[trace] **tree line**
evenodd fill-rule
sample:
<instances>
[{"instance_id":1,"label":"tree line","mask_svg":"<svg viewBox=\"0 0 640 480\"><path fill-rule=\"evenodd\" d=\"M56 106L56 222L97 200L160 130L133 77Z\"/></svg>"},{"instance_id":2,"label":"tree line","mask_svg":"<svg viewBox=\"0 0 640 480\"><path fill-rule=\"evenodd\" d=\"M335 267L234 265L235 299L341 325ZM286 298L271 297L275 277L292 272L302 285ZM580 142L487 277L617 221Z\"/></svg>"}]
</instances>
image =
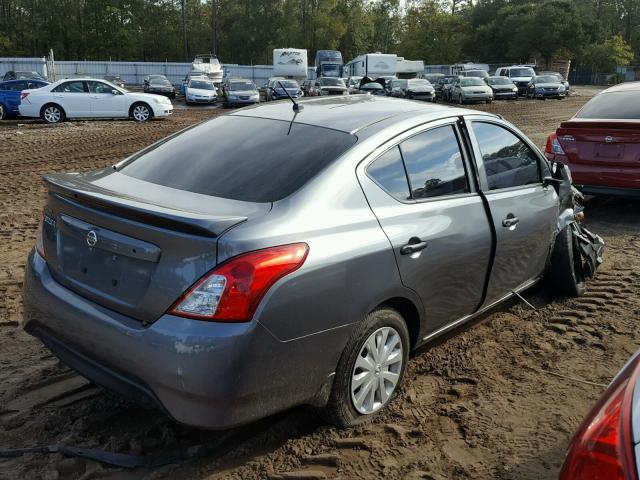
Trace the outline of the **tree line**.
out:
<instances>
[{"instance_id":1,"label":"tree line","mask_svg":"<svg viewBox=\"0 0 640 480\"><path fill-rule=\"evenodd\" d=\"M346 60L367 52L393 52L410 59L421 59L430 64L445 64L468 60L489 63L528 62L533 60L572 59L601 70L631 63L640 51L640 0L280 0L0 0L0 56L44 56L51 48L59 60L168 61L188 61L197 53L215 52L223 63L252 64L271 64L273 48L295 47L308 49L311 59L317 49L339 49Z\"/></svg>"}]
</instances>

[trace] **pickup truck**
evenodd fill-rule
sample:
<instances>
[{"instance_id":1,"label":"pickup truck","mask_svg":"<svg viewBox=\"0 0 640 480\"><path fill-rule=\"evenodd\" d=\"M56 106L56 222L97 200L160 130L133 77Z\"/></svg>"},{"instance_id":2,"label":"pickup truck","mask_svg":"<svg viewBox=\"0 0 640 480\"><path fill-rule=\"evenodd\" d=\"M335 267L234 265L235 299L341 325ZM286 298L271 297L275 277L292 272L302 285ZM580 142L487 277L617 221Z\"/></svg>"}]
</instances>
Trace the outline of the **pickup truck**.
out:
<instances>
[{"instance_id":1,"label":"pickup truck","mask_svg":"<svg viewBox=\"0 0 640 480\"><path fill-rule=\"evenodd\" d=\"M24 90L36 89L49 84L47 81L35 79L19 79L0 82L0 120L19 115L19 106L21 99L21 92Z\"/></svg>"}]
</instances>

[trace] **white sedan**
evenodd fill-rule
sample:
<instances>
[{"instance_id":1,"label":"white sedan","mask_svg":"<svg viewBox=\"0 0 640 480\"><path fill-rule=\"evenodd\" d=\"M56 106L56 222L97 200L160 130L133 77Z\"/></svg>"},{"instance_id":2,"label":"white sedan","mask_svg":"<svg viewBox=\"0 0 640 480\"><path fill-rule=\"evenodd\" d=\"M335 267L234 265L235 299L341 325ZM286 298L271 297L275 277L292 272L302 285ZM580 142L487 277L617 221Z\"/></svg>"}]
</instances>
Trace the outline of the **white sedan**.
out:
<instances>
[{"instance_id":1,"label":"white sedan","mask_svg":"<svg viewBox=\"0 0 640 480\"><path fill-rule=\"evenodd\" d=\"M217 100L217 90L213 82L205 77L192 77L189 81L185 89L185 104L191 104L198 103L215 104Z\"/></svg>"},{"instance_id":2,"label":"white sedan","mask_svg":"<svg viewBox=\"0 0 640 480\"><path fill-rule=\"evenodd\" d=\"M22 92L19 108L20 115L28 117L39 117L48 123L59 123L68 118L131 118L142 123L154 117L165 117L171 114L173 110L173 106L170 100L163 96L151 94L130 92L104 80L82 78L61 80L41 88Z\"/></svg>"}]
</instances>

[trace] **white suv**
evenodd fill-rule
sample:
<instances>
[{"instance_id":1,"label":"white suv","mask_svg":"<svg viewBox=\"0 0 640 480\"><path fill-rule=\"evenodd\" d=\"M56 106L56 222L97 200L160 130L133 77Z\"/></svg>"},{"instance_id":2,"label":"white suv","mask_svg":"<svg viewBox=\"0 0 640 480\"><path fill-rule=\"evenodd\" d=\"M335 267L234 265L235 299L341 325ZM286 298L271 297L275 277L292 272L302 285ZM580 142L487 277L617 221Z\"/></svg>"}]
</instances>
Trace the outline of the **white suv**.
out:
<instances>
[{"instance_id":1,"label":"white suv","mask_svg":"<svg viewBox=\"0 0 640 480\"><path fill-rule=\"evenodd\" d=\"M517 65L506 67L501 67L497 69L495 75L500 76L509 77L518 88L518 95L522 95L526 94L528 86L532 79L536 74L533 68L529 66Z\"/></svg>"}]
</instances>

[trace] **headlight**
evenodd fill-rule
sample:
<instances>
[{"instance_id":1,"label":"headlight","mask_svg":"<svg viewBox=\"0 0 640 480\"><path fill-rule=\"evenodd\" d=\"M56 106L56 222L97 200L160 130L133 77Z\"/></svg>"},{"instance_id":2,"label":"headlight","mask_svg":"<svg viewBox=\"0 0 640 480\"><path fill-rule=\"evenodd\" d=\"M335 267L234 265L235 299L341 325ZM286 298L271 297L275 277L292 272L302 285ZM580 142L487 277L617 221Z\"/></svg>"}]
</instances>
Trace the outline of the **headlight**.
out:
<instances>
[{"instance_id":1,"label":"headlight","mask_svg":"<svg viewBox=\"0 0 640 480\"><path fill-rule=\"evenodd\" d=\"M559 86L558 91L564 91L565 89L564 85L560 85L560 88Z\"/></svg>"},{"instance_id":2,"label":"headlight","mask_svg":"<svg viewBox=\"0 0 640 480\"><path fill-rule=\"evenodd\" d=\"M514 92L518 92L518 88L517 87L513 87L512 90Z\"/></svg>"}]
</instances>

